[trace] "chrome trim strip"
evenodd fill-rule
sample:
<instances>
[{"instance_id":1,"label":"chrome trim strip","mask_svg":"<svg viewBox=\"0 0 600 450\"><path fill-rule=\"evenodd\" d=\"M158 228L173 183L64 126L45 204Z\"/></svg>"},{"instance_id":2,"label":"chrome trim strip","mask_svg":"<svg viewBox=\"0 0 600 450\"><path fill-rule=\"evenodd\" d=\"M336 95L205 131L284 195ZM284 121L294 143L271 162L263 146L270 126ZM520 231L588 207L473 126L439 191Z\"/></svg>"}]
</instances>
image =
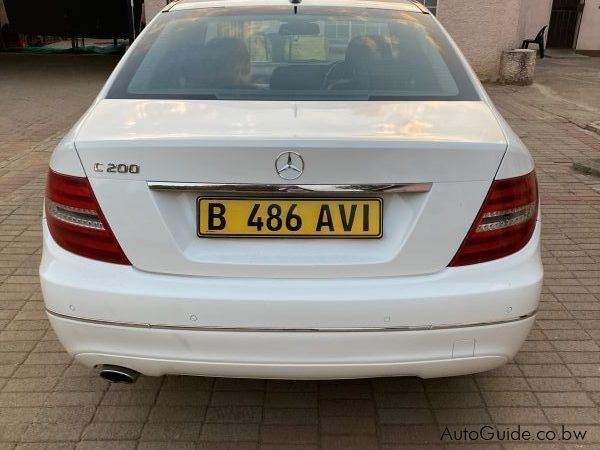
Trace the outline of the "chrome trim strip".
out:
<instances>
[{"instance_id":1,"label":"chrome trim strip","mask_svg":"<svg viewBox=\"0 0 600 450\"><path fill-rule=\"evenodd\" d=\"M148 181L148 186L151 190L160 191L196 191L220 193L271 193L294 194L319 193L418 193L430 192L433 183L371 184L352 184L344 185L330 184L324 185L310 184L302 185L280 184L247 184L225 183L205 183Z\"/></svg>"},{"instance_id":2,"label":"chrome trim strip","mask_svg":"<svg viewBox=\"0 0 600 450\"><path fill-rule=\"evenodd\" d=\"M206 327L193 327L145 324L139 324L124 322L115 322L73 317L54 312L46 308L47 314L60 318L70 320L93 324L134 328L192 331L213 331L236 332L273 332L304 333L326 332L330 333L343 332L389 332L412 331L428 331L498 325L511 323L524 320L532 317L537 314L537 310L525 315L512 319L504 321L474 323L468 324L462 324L431 326L382 327L344 328L303 328L299 329L259 328L239 328L208 326Z\"/></svg>"}]
</instances>

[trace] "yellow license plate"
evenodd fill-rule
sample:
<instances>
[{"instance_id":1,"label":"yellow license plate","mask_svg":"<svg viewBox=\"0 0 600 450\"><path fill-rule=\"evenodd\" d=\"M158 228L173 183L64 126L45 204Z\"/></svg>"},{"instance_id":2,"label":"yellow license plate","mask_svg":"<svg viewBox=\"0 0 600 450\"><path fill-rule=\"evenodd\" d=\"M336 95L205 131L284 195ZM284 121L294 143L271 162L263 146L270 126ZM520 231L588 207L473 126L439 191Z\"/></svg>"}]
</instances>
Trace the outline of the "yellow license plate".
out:
<instances>
[{"instance_id":1,"label":"yellow license plate","mask_svg":"<svg viewBox=\"0 0 600 450\"><path fill-rule=\"evenodd\" d=\"M351 238L374 239L382 237L382 198L340 198L334 199L326 198L209 198L199 197L198 202L198 236L203 237L246 237L327 238Z\"/></svg>"}]
</instances>

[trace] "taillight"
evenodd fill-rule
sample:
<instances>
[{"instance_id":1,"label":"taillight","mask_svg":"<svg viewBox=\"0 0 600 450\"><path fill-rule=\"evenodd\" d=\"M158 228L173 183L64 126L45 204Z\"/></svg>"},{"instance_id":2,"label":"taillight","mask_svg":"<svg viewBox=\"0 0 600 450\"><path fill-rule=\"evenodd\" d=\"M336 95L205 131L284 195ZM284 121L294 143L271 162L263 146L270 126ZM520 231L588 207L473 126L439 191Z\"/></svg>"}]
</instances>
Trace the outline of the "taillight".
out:
<instances>
[{"instance_id":1,"label":"taillight","mask_svg":"<svg viewBox=\"0 0 600 450\"><path fill-rule=\"evenodd\" d=\"M483 206L458 252L449 266L462 266L486 262L504 257L519 251L529 242L535 229L538 211L538 192L535 171L519 177L494 181L487 196Z\"/></svg>"},{"instance_id":2,"label":"taillight","mask_svg":"<svg viewBox=\"0 0 600 450\"><path fill-rule=\"evenodd\" d=\"M118 264L131 265L111 230L97 202L87 178L63 175L50 170L48 176L46 197L45 201L47 222L50 233L55 241L63 248L78 255L93 259Z\"/></svg>"}]
</instances>

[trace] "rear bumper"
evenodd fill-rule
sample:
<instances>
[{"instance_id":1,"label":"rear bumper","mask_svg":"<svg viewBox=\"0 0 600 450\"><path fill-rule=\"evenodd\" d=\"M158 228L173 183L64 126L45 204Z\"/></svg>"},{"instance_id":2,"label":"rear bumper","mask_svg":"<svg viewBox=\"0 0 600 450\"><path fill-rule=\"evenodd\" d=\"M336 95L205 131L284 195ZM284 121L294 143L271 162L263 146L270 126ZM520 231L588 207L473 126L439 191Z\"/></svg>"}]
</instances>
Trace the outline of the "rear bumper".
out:
<instances>
[{"instance_id":1,"label":"rear bumper","mask_svg":"<svg viewBox=\"0 0 600 450\"><path fill-rule=\"evenodd\" d=\"M44 251L40 272L42 290L51 322L64 347L86 365L111 364L126 366L148 375L171 373L220 376L278 378L346 378L405 375L425 377L448 376L487 370L503 364L517 352L531 327L540 296L543 274L539 249L539 226L530 243L518 253L490 263L447 269L433 275L388 278L326 279L240 279L175 276L142 272L131 267L103 263L83 258L65 251L53 241L44 224Z\"/></svg>"},{"instance_id":2,"label":"rear bumper","mask_svg":"<svg viewBox=\"0 0 600 450\"><path fill-rule=\"evenodd\" d=\"M268 279L177 276L143 272L131 267L104 263L80 257L64 250L55 243L44 225L44 249L40 271L41 285L47 309L60 315L117 323L186 327L274 329L288 330L329 329L433 328L504 322L526 316L537 310L541 289L543 273L539 251L539 226L529 244L517 254L489 263L447 269L431 275L348 279Z\"/></svg>"},{"instance_id":3,"label":"rear bumper","mask_svg":"<svg viewBox=\"0 0 600 450\"><path fill-rule=\"evenodd\" d=\"M84 364L91 367L102 364L111 364L130 368L147 375L182 374L187 375L256 378L311 379L335 379L392 376L417 376L423 378L461 375L489 370L504 364L518 351L532 326L535 317L500 324L435 330L403 331L306 332L209 330L129 326L83 321L50 314L49 317L54 330L69 352Z\"/></svg>"}]
</instances>

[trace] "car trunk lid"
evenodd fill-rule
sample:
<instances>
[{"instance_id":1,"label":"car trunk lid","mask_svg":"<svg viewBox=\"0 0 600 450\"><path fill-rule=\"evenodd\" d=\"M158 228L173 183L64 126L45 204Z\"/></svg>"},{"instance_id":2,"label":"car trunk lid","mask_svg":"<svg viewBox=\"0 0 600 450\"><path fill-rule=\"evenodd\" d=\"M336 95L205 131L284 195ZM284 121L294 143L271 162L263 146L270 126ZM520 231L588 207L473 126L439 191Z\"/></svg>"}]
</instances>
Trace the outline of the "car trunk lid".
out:
<instances>
[{"instance_id":1,"label":"car trunk lid","mask_svg":"<svg viewBox=\"0 0 600 450\"><path fill-rule=\"evenodd\" d=\"M290 102L131 100L102 100L91 110L76 139L77 150L99 202L124 251L137 269L153 272L201 276L314 278L412 275L436 272L446 267L460 245L482 203L506 150L506 140L492 111L484 102ZM197 237L197 197L208 194L192 189L152 190L148 183L174 185L204 183L272 186L315 185L432 184L428 192L399 192L373 195L383 198L383 237L378 240L213 239ZM274 164L279 154L290 150L303 156L305 170L297 180L287 182L278 175Z\"/></svg>"}]
</instances>

